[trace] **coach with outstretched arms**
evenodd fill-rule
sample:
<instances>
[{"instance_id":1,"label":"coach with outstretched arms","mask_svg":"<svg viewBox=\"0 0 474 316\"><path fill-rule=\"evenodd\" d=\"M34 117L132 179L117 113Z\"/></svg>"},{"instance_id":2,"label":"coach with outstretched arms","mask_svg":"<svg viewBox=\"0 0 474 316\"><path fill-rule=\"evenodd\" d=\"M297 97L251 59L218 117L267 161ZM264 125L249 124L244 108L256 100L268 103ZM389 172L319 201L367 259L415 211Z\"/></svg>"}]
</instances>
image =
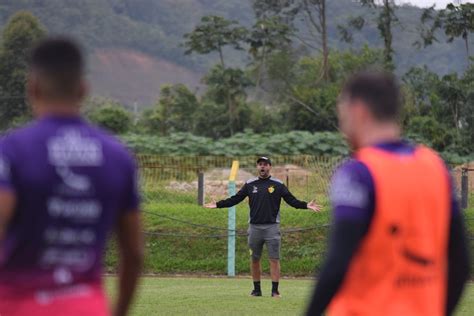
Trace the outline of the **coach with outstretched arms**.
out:
<instances>
[{"instance_id":1,"label":"coach with outstretched arms","mask_svg":"<svg viewBox=\"0 0 474 316\"><path fill-rule=\"evenodd\" d=\"M432 150L424 146L412 144L402 139L399 120L402 103L398 85L393 75L384 73L360 73L351 78L344 87L337 108L340 128L354 152L353 158L342 164L333 177L330 196L333 209L333 224L326 260L322 267L316 287L307 310L307 315L320 315L325 311L330 315L363 315L404 316L427 315L434 316L451 315L460 297L469 274L469 262L462 215L459 208L450 174L441 158Z\"/></svg>"},{"instance_id":2,"label":"coach with outstretched arms","mask_svg":"<svg viewBox=\"0 0 474 316\"><path fill-rule=\"evenodd\" d=\"M204 206L208 208L225 208L233 206L241 202L247 197L249 197L250 214L249 218L248 243L251 253L252 260L251 265L251 271L254 285L254 289L251 293L252 296L262 296L260 281L261 275L261 265L260 260L264 244L267 243L268 254L270 261L270 268L272 283L272 297L280 297L278 286L280 277L280 247L281 243L280 226L280 206L282 197L290 206L299 209L311 209L316 212L320 211L320 206L316 204L312 201L308 203L297 199L293 196L285 185L278 179L271 177L270 173L272 164L270 159L266 157L260 157L257 161L257 165L258 177L248 180L236 195L216 203L209 203Z\"/></svg>"},{"instance_id":3,"label":"coach with outstretched arms","mask_svg":"<svg viewBox=\"0 0 474 316\"><path fill-rule=\"evenodd\" d=\"M143 248L135 163L131 155L119 140L82 119L80 115L80 105L86 93L83 58L78 46L67 38L49 38L39 43L31 54L27 84L27 92L36 120L24 127L10 132L0 140L0 316L30 315L39 316L101 316L110 315L108 304L102 285L102 266L107 237L112 230L116 232L120 257L118 299L112 315L121 316L126 314L135 289L142 261Z\"/></svg>"}]
</instances>

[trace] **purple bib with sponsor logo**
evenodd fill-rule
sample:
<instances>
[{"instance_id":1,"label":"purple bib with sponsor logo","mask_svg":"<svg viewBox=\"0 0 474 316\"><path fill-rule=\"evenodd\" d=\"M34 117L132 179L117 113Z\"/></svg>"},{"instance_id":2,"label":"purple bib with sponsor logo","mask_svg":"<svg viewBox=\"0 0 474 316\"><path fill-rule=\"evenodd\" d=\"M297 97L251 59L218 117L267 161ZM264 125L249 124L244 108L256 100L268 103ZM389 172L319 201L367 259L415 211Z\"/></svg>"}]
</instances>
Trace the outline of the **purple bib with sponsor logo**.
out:
<instances>
[{"instance_id":1,"label":"purple bib with sponsor logo","mask_svg":"<svg viewBox=\"0 0 474 316\"><path fill-rule=\"evenodd\" d=\"M0 190L10 190L15 194L17 202L12 220L9 222L4 240L0 245L0 284L20 286L26 288L51 288L83 282L99 282L106 239L120 214L138 209L138 197L136 181L136 170L133 158L117 139L77 117L54 117L50 116L36 121L26 127L13 131L2 138L0 142Z\"/></svg>"}]
</instances>

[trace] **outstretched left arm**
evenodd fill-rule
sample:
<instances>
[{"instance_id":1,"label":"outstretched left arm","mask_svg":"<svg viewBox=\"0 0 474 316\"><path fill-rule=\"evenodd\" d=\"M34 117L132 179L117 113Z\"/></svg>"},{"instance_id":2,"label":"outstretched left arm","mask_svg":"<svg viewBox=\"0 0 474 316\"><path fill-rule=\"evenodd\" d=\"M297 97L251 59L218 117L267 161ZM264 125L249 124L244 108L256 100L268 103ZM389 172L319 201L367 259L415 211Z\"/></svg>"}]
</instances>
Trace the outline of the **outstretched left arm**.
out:
<instances>
[{"instance_id":1,"label":"outstretched left arm","mask_svg":"<svg viewBox=\"0 0 474 316\"><path fill-rule=\"evenodd\" d=\"M281 197L284 199L286 203L295 208L300 209L311 209L314 211L318 211L320 210L320 206L316 204L312 201L308 203L304 201L299 200L289 191L287 187L283 185Z\"/></svg>"}]
</instances>

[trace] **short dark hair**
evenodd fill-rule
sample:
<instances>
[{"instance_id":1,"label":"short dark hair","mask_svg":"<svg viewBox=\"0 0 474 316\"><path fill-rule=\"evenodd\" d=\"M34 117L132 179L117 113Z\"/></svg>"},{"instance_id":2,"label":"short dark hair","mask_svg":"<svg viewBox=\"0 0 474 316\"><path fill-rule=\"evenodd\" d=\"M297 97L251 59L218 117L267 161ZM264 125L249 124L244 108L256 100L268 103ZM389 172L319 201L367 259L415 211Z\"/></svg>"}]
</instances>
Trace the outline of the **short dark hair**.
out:
<instances>
[{"instance_id":1,"label":"short dark hair","mask_svg":"<svg viewBox=\"0 0 474 316\"><path fill-rule=\"evenodd\" d=\"M395 121L399 119L402 105L399 86L393 74L382 72L360 72L351 77L346 83L342 91L341 98L346 98L350 100L354 100L358 99L365 103L375 118L381 121Z\"/></svg>"},{"instance_id":2,"label":"short dark hair","mask_svg":"<svg viewBox=\"0 0 474 316\"><path fill-rule=\"evenodd\" d=\"M84 63L82 53L80 48L73 40L63 37L52 37L40 41L31 51L29 66L31 71L37 74L45 94L49 97L64 99L73 98L77 96L80 83L84 73Z\"/></svg>"}]
</instances>

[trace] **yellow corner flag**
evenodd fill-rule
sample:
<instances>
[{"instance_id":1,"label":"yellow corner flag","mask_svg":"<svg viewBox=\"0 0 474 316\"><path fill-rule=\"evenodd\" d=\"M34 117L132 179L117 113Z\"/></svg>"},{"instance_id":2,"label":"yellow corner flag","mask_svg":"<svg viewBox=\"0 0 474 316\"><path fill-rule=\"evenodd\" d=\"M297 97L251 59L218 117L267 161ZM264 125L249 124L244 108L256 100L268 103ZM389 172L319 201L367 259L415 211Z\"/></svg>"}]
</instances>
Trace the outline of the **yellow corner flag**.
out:
<instances>
[{"instance_id":1,"label":"yellow corner flag","mask_svg":"<svg viewBox=\"0 0 474 316\"><path fill-rule=\"evenodd\" d=\"M239 161L235 160L234 160L232 164L230 175L229 177L229 181L235 181L239 167Z\"/></svg>"}]
</instances>

